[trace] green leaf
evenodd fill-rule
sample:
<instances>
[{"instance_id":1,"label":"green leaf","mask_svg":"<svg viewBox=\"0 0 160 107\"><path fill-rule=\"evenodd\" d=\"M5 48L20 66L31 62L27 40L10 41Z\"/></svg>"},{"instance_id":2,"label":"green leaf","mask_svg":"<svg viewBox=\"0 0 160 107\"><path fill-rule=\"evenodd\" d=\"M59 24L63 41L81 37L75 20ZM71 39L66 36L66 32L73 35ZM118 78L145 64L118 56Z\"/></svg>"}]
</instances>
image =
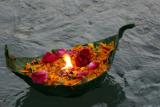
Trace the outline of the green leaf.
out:
<instances>
[{"instance_id":1,"label":"green leaf","mask_svg":"<svg viewBox=\"0 0 160 107\"><path fill-rule=\"evenodd\" d=\"M16 74L16 75L22 79L32 87L37 90L47 95L51 95L66 96L66 97L71 96L76 96L80 95L84 93L101 85L103 82L107 74L107 72L105 72L96 78L90 81L84 81L80 84L79 84L72 86L56 85L58 86L49 86L36 84L32 82L31 78L30 78L17 70L19 69L17 68L22 67L22 69L27 62L31 62L34 59L40 58L43 56L33 57L15 57L11 55L10 54L7 45L5 45L5 51L6 61L7 67L11 69L12 72ZM123 34L125 30L133 28L136 25L132 24L128 24L120 28L118 34L109 37L98 41L93 42L95 46L98 46L100 42L104 42L104 43L108 44L112 42L114 42L115 46L113 51L112 52L109 57L109 64L111 65L113 62L114 57L116 50L117 49L119 40L121 39ZM51 50L54 52L56 49Z\"/></svg>"}]
</instances>

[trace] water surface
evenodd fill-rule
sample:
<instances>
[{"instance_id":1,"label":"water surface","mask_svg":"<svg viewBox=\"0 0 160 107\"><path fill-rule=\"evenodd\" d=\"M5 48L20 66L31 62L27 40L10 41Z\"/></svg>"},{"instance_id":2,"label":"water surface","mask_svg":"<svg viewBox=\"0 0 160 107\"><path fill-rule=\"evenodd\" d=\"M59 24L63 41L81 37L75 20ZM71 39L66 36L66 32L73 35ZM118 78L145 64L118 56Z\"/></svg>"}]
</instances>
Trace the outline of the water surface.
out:
<instances>
[{"instance_id":1,"label":"water surface","mask_svg":"<svg viewBox=\"0 0 160 107\"><path fill-rule=\"evenodd\" d=\"M160 0L44 0L0 0L0 106L5 107L33 107L37 106L41 107L47 106L62 107L66 106L75 107L75 105L81 107L110 107L114 106L121 107L156 107L160 106L160 56ZM4 55L4 44L9 44L12 53L18 56L37 56L53 48L68 48L78 43L86 43L108 37L116 33L121 26L130 22L136 22L139 26L126 32L120 42L119 49L116 54L114 63L109 73L112 77L112 79L106 79L104 86L89 92L84 95L77 98L64 98L52 96L46 96L34 90L23 81L8 70L6 67Z\"/></svg>"}]
</instances>

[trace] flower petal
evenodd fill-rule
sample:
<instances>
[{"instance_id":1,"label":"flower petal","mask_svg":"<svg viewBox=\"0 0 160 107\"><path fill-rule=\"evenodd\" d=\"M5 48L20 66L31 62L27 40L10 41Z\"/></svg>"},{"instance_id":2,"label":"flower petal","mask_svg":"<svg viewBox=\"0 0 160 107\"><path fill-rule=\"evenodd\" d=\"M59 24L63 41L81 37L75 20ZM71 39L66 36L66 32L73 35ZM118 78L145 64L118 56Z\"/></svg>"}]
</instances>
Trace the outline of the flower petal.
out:
<instances>
[{"instance_id":1,"label":"flower petal","mask_svg":"<svg viewBox=\"0 0 160 107\"><path fill-rule=\"evenodd\" d=\"M82 71L84 72L80 71L77 73L77 77L81 77L86 76L89 74L89 71Z\"/></svg>"},{"instance_id":2,"label":"flower petal","mask_svg":"<svg viewBox=\"0 0 160 107\"><path fill-rule=\"evenodd\" d=\"M40 72L36 72L32 73L32 76L31 77L33 82L39 84L44 84L47 80L48 76L46 71L38 71Z\"/></svg>"},{"instance_id":3,"label":"flower petal","mask_svg":"<svg viewBox=\"0 0 160 107\"><path fill-rule=\"evenodd\" d=\"M77 55L75 59L76 65L76 66L81 67L83 67L89 64L90 63L91 57L90 58L91 54L90 56L90 50L87 48L82 49Z\"/></svg>"},{"instance_id":4,"label":"flower petal","mask_svg":"<svg viewBox=\"0 0 160 107\"><path fill-rule=\"evenodd\" d=\"M56 54L57 56L62 57L67 51L68 50L61 48L63 49L58 49L56 52Z\"/></svg>"},{"instance_id":5,"label":"flower petal","mask_svg":"<svg viewBox=\"0 0 160 107\"><path fill-rule=\"evenodd\" d=\"M43 56L42 61L42 62L47 63L56 61L58 58L58 56L57 55L53 53L48 52Z\"/></svg>"},{"instance_id":6,"label":"flower petal","mask_svg":"<svg viewBox=\"0 0 160 107\"><path fill-rule=\"evenodd\" d=\"M97 62L90 62L88 66L89 69L96 69L99 65L99 63Z\"/></svg>"}]
</instances>

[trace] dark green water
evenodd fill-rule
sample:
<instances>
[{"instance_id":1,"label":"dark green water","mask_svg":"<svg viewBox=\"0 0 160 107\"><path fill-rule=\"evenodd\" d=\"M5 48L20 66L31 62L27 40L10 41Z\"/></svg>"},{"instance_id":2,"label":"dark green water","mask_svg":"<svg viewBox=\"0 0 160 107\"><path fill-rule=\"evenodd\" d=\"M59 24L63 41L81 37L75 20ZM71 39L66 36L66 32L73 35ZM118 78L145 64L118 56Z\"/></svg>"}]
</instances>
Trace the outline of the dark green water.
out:
<instances>
[{"instance_id":1,"label":"dark green water","mask_svg":"<svg viewBox=\"0 0 160 107\"><path fill-rule=\"evenodd\" d=\"M24 101L20 101L21 99L17 102L18 106L20 102L23 102L23 107L37 106L41 107L48 106L62 107L66 107L66 105L71 107L75 107L76 104L76 107L88 107L93 106L98 104L106 106L115 106L125 99L125 97L124 92L123 92L121 87L117 84L112 81L110 80L112 79L107 79L107 82L105 82L103 87L92 91L85 94L81 96L72 98L65 98L53 96L49 96L43 95L37 92L31 88L30 87L28 94L27 92L27 97Z\"/></svg>"},{"instance_id":2,"label":"dark green water","mask_svg":"<svg viewBox=\"0 0 160 107\"><path fill-rule=\"evenodd\" d=\"M160 0L0 0L0 107L42 107L46 106L47 107L160 107L160 33ZM6 67L4 55L4 45L9 44L11 51L18 56L36 56L54 48L68 48L78 43L86 43L105 38L116 33L121 26L130 22L135 22L138 26L132 30L128 30L124 35L119 45L119 49L116 54L115 59L109 74L111 78L106 78L104 85L100 88L91 91L79 97L73 98L65 98L53 96L46 96L36 91L29 86L22 80L9 71Z\"/></svg>"}]
</instances>

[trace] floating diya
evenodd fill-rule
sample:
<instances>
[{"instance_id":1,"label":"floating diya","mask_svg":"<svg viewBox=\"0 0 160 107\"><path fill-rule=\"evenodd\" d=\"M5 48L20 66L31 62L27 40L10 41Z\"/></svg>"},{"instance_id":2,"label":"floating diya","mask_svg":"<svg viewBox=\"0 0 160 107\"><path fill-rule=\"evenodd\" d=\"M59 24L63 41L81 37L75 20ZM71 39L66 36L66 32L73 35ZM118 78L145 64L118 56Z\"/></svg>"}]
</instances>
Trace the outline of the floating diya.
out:
<instances>
[{"instance_id":1,"label":"floating diya","mask_svg":"<svg viewBox=\"0 0 160 107\"><path fill-rule=\"evenodd\" d=\"M35 57L13 57L10 53L8 49L7 45L5 45L5 49L6 63L7 65L12 71L14 73L21 78L26 82L32 87L37 90L47 95L51 95L64 96L68 97L71 96L77 96L97 87L97 86L101 85L104 80L107 73L107 72L111 66L118 44L118 43L122 36L125 30L128 29L132 28L136 25L132 24L128 24L120 28L118 34L95 42L82 45L78 45L74 46L70 49L54 49L54 51L46 52L46 54L41 56Z\"/></svg>"}]
</instances>

